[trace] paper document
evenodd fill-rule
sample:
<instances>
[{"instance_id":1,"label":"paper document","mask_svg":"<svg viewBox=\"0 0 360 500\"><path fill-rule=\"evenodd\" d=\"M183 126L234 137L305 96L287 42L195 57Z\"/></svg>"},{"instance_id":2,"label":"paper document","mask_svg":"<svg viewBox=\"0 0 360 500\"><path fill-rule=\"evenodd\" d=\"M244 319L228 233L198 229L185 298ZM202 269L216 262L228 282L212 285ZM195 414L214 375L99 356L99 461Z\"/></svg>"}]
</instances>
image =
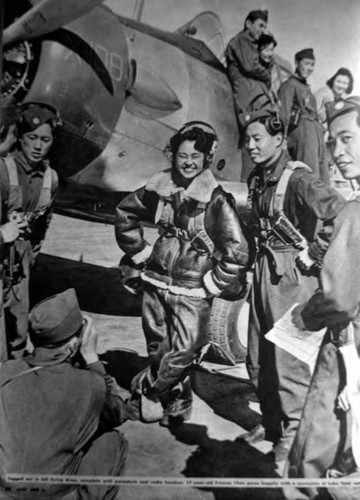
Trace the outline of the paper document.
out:
<instances>
[{"instance_id":1,"label":"paper document","mask_svg":"<svg viewBox=\"0 0 360 500\"><path fill-rule=\"evenodd\" d=\"M275 323L273 328L265 335L265 338L307 364L308 364L312 374L315 364L322 340L326 331L326 327L318 331L311 331L299 329L294 320L296 315L297 314L292 311L301 304L296 303Z\"/></svg>"}]
</instances>

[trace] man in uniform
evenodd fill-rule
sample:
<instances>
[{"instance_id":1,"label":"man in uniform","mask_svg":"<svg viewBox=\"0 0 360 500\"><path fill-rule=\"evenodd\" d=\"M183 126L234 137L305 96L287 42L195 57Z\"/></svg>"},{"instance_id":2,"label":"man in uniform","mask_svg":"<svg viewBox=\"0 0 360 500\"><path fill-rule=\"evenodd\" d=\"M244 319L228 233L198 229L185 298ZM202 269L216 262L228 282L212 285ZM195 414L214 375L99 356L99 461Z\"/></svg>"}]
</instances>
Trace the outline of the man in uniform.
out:
<instances>
[{"instance_id":1,"label":"man in uniform","mask_svg":"<svg viewBox=\"0 0 360 500\"><path fill-rule=\"evenodd\" d=\"M271 85L271 69L267 65L263 65L259 59L258 40L267 28L268 12L265 10L254 10L249 13L245 21L244 29L231 39L227 46L225 53L227 65L228 76L233 90L235 105L235 110L238 117L247 110L249 105L256 96L258 92L258 86L257 81L261 82L270 89Z\"/></svg>"},{"instance_id":2,"label":"man in uniform","mask_svg":"<svg viewBox=\"0 0 360 500\"><path fill-rule=\"evenodd\" d=\"M325 256L321 273L322 288L312 296L303 309L298 321L310 330L319 330L324 327L328 328L320 351L300 425L288 461L288 476L293 477L320 478L325 476L332 469L338 469L337 478L342 474L347 475L360 467L359 422L359 398L360 304L360 191L356 190L350 202L346 204L336 219L334 229L329 248ZM360 97L354 96L327 105L330 149L335 162L344 178L360 185ZM333 488L330 492L333 499L356 499L360 497L359 487L356 491L345 488ZM318 498L317 488L287 493L287 497L298 500L308 498Z\"/></svg>"},{"instance_id":3,"label":"man in uniform","mask_svg":"<svg viewBox=\"0 0 360 500\"><path fill-rule=\"evenodd\" d=\"M329 183L329 171L324 140L324 130L319 120L317 112L316 101L311 91L307 80L313 72L315 63L315 58L313 49L309 48L302 50L295 54L295 62L296 68L294 74L280 86L278 95L281 106L281 114L286 126L287 133L288 149L292 159L302 161L311 167L312 171L320 177L324 182Z\"/></svg>"},{"instance_id":4,"label":"man in uniform","mask_svg":"<svg viewBox=\"0 0 360 500\"><path fill-rule=\"evenodd\" d=\"M51 218L51 209L58 183L56 172L51 169L46 157L52 144L54 131L60 124L60 119L56 110L50 106L40 103L27 103L22 106L17 122L17 131L18 141L15 151L0 159L1 224L12 221L21 226L21 233L14 243L4 245L1 252L2 276L4 295L5 319L9 356L14 358L23 356L27 340L29 303L29 273L39 251Z\"/></svg>"},{"instance_id":5,"label":"man in uniform","mask_svg":"<svg viewBox=\"0 0 360 500\"><path fill-rule=\"evenodd\" d=\"M82 316L74 289L69 289L37 304L32 310L29 317L31 339L35 347L34 352L20 359L5 361L0 370L0 491L17 500L61 500L72 488L77 490L76 499L83 500L101 499L108 500L115 499L119 486L83 485L79 487L67 484L40 484L37 489L23 488L19 484L6 482L5 474L50 474L95 476L120 476L124 470L127 451L127 443L122 433L114 428L129 418L128 405L121 399L117 384L106 372L96 353L97 336L89 318Z\"/></svg>"},{"instance_id":6,"label":"man in uniform","mask_svg":"<svg viewBox=\"0 0 360 500\"><path fill-rule=\"evenodd\" d=\"M300 162L293 162L284 146L284 124L272 110L264 108L244 116L245 144L255 168L249 178L249 193L248 206L250 214L250 228L257 237L258 248L251 294L249 326L248 370L259 397L267 438L274 442L274 453L277 470L281 473L300 419L310 381L310 371L307 365L285 351L269 342L264 336L291 306L310 297L319 285L317 275L332 229L333 220L346 201L310 171L309 167ZM258 428L253 432L258 439Z\"/></svg>"}]
</instances>

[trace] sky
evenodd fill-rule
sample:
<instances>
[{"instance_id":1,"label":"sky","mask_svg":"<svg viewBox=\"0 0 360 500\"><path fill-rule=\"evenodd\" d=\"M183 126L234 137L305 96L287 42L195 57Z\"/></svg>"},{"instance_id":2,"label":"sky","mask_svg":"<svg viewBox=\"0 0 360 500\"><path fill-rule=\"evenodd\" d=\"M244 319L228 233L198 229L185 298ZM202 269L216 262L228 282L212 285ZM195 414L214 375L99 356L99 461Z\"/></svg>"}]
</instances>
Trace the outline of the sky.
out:
<instances>
[{"instance_id":1,"label":"sky","mask_svg":"<svg viewBox=\"0 0 360 500\"><path fill-rule=\"evenodd\" d=\"M325 85L326 81L342 66L350 69L355 78L354 93L360 95L360 0L202 0L145 0L141 21L165 30L173 31L203 11L213 11L220 17L224 30L226 43L239 31L243 29L244 19L249 11L259 8L267 8L269 12L269 20L268 25L278 42L277 53L292 63L296 52L304 48L310 47L314 48L316 59L315 72L308 81L314 91ZM136 0L106 0L105 4L119 14L129 17L133 16Z\"/></svg>"}]
</instances>

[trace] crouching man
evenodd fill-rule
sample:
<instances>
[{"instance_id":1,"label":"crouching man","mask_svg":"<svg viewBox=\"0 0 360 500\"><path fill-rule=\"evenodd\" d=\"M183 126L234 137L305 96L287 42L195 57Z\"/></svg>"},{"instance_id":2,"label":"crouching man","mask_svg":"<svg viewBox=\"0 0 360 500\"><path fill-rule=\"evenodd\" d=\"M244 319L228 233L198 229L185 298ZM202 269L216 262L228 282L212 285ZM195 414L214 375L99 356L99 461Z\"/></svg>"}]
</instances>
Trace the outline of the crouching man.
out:
<instances>
[{"instance_id":1,"label":"crouching man","mask_svg":"<svg viewBox=\"0 0 360 500\"><path fill-rule=\"evenodd\" d=\"M89 318L82 316L74 289L69 289L37 304L32 310L29 317L30 337L35 347L33 353L23 358L4 362L0 369L0 490L5 491L10 498L23 499L59 499L76 487L75 499L114 499L118 490L117 486L50 484L40 484L40 492L30 491L30 485L22 492L19 484L7 482L5 475L11 473L101 476L117 476L123 473L127 452L127 442L121 433L114 428L127 419L127 407L121 398L115 380L107 375L96 353L97 335L93 329Z\"/></svg>"}]
</instances>

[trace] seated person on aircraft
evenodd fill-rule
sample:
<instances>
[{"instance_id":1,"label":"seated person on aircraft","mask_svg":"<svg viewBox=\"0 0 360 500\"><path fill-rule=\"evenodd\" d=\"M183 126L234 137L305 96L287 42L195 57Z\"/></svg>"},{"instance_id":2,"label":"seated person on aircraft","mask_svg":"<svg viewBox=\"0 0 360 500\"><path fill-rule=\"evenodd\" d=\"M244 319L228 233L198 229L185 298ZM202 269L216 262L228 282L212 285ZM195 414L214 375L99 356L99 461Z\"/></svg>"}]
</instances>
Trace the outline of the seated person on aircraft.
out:
<instances>
[{"instance_id":1,"label":"seated person on aircraft","mask_svg":"<svg viewBox=\"0 0 360 500\"><path fill-rule=\"evenodd\" d=\"M254 10L249 13L245 19L244 30L240 32L230 40L225 52L228 76L232 87L236 114L239 120L239 115L247 111L250 104L259 92L259 86L270 88L271 84L271 68L263 64L259 56L259 52L258 43L261 36L266 31L268 18L268 12L261 10Z\"/></svg>"},{"instance_id":2,"label":"seated person on aircraft","mask_svg":"<svg viewBox=\"0 0 360 500\"><path fill-rule=\"evenodd\" d=\"M144 267L141 275L143 290L142 322L151 365L134 377L132 385L133 398L138 398L143 421L161 420L162 425L187 420L191 416L192 396L189 375L191 368L201 349L207 342L207 325L210 314L213 297L237 298L246 292L246 272L248 264L248 248L236 210L233 197L218 184L209 168L216 149L217 139L214 129L204 122L189 122L170 139L172 167L155 175L144 187L127 196L118 206L115 228L117 241L128 263ZM158 224L160 235L152 248L144 239L141 220Z\"/></svg>"}]
</instances>

